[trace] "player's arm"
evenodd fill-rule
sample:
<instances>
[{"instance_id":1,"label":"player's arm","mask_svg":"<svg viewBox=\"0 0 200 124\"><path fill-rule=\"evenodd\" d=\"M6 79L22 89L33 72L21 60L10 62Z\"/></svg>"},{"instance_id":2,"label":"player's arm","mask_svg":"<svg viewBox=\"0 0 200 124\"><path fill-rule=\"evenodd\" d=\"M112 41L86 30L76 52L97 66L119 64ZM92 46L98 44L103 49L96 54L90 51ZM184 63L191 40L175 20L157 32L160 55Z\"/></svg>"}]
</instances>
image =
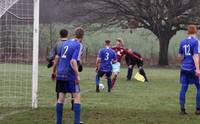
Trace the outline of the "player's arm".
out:
<instances>
[{"instance_id":1,"label":"player's arm","mask_svg":"<svg viewBox=\"0 0 200 124\"><path fill-rule=\"evenodd\" d=\"M53 66L53 62L57 53L57 46L58 44L57 43L55 44L54 45L50 51L47 57L48 64L47 67L50 68Z\"/></svg>"},{"instance_id":2,"label":"player's arm","mask_svg":"<svg viewBox=\"0 0 200 124\"><path fill-rule=\"evenodd\" d=\"M74 70L75 74L77 78L76 83L80 83L80 77L77 64L77 60L76 59L72 59L70 62L73 70Z\"/></svg>"},{"instance_id":3,"label":"player's arm","mask_svg":"<svg viewBox=\"0 0 200 124\"><path fill-rule=\"evenodd\" d=\"M130 57L137 59L142 62L144 61L144 60L139 53L134 52L130 49L125 49L125 54L129 56Z\"/></svg>"},{"instance_id":4,"label":"player's arm","mask_svg":"<svg viewBox=\"0 0 200 124\"><path fill-rule=\"evenodd\" d=\"M194 53L193 58L195 64L196 70L199 70L199 55L197 54L195 54Z\"/></svg>"},{"instance_id":5,"label":"player's arm","mask_svg":"<svg viewBox=\"0 0 200 124\"><path fill-rule=\"evenodd\" d=\"M181 63L184 57L183 55L179 53L177 57L178 62Z\"/></svg>"},{"instance_id":6,"label":"player's arm","mask_svg":"<svg viewBox=\"0 0 200 124\"><path fill-rule=\"evenodd\" d=\"M52 72L51 79L54 80L56 79L56 71L59 59L61 55L61 52L62 48L61 47L57 49L57 44L55 48L55 54L56 52L55 56L54 61L52 68Z\"/></svg>"},{"instance_id":7,"label":"player's arm","mask_svg":"<svg viewBox=\"0 0 200 124\"><path fill-rule=\"evenodd\" d=\"M72 56L72 58L70 62L71 65L73 70L74 70L76 77L76 83L78 83L79 85L80 81L80 75L79 74L77 62L78 60L80 48L80 43L76 48Z\"/></svg>"},{"instance_id":8,"label":"player's arm","mask_svg":"<svg viewBox=\"0 0 200 124\"><path fill-rule=\"evenodd\" d=\"M99 69L99 67L101 62L101 58L97 57L96 64L96 73Z\"/></svg>"},{"instance_id":9,"label":"player's arm","mask_svg":"<svg viewBox=\"0 0 200 124\"><path fill-rule=\"evenodd\" d=\"M179 49L177 59L179 63L181 63L184 57L184 54L183 56L184 52L185 51L183 51L181 43L180 42Z\"/></svg>"},{"instance_id":10,"label":"player's arm","mask_svg":"<svg viewBox=\"0 0 200 124\"><path fill-rule=\"evenodd\" d=\"M198 42L198 41L194 43L196 43L194 49L193 53L194 51L193 58L195 65L196 69L196 73L199 77L200 73L199 66L199 55L198 46Z\"/></svg>"},{"instance_id":11,"label":"player's arm","mask_svg":"<svg viewBox=\"0 0 200 124\"><path fill-rule=\"evenodd\" d=\"M96 60L96 73L99 69L99 67L101 62L101 58L103 58L103 54L101 49L98 54L98 56Z\"/></svg>"},{"instance_id":12,"label":"player's arm","mask_svg":"<svg viewBox=\"0 0 200 124\"><path fill-rule=\"evenodd\" d=\"M54 80L55 80L56 76L56 70L58 62L59 57L60 56L56 55L54 61L54 63L52 67L52 72L51 79Z\"/></svg>"}]
</instances>

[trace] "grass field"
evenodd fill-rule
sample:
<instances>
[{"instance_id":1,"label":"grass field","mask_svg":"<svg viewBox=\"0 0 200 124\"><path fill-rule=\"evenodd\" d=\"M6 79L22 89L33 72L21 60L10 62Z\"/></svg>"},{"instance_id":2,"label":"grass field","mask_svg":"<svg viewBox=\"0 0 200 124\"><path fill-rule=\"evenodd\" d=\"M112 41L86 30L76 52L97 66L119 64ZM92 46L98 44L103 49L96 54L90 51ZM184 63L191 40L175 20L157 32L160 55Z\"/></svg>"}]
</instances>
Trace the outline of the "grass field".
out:
<instances>
[{"instance_id":1,"label":"grass field","mask_svg":"<svg viewBox=\"0 0 200 124\"><path fill-rule=\"evenodd\" d=\"M112 93L106 93L107 89L100 93L99 94L95 93L95 85L94 81L95 75L94 69L90 68L85 68L81 75L82 103L82 107L81 120L85 122L85 124L199 124L200 120L200 116L197 116L194 114L195 110L195 91L194 87L190 87L188 91L187 98L187 103L186 107L189 114L188 116L183 116L179 115L178 95L180 86L178 81L179 75L178 69L170 69L152 68L146 69L147 76L149 77L149 83L142 83L135 80L130 81L126 81L126 69L122 69L119 79L115 88ZM0 107L0 124L55 124L55 110L54 106L55 102L55 96L54 89L55 85L49 78L49 71L45 66L40 66L39 75L39 108L32 110L31 108L22 106L20 107ZM68 101L65 105L65 112L63 117L64 119L64 124L73 124L73 112L70 111L70 106ZM104 78L102 81L107 88Z\"/></svg>"}]
</instances>

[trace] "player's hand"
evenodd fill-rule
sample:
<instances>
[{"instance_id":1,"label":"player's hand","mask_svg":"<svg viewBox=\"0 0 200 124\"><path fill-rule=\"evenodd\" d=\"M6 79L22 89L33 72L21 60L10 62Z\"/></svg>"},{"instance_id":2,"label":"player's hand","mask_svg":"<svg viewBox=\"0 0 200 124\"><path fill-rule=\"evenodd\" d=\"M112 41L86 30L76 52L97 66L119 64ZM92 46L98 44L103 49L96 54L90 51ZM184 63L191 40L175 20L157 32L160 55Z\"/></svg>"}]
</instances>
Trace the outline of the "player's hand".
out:
<instances>
[{"instance_id":1,"label":"player's hand","mask_svg":"<svg viewBox=\"0 0 200 124\"><path fill-rule=\"evenodd\" d=\"M196 76L198 76L199 78L200 74L200 70L195 70Z\"/></svg>"},{"instance_id":2,"label":"player's hand","mask_svg":"<svg viewBox=\"0 0 200 124\"><path fill-rule=\"evenodd\" d=\"M75 83L78 84L80 83L80 76L79 75L77 76L76 77Z\"/></svg>"},{"instance_id":3,"label":"player's hand","mask_svg":"<svg viewBox=\"0 0 200 124\"><path fill-rule=\"evenodd\" d=\"M99 69L98 68L97 66L95 70L96 72L97 73Z\"/></svg>"},{"instance_id":4,"label":"player's hand","mask_svg":"<svg viewBox=\"0 0 200 124\"><path fill-rule=\"evenodd\" d=\"M54 82L56 79L56 74L54 73L51 74L51 78Z\"/></svg>"}]
</instances>

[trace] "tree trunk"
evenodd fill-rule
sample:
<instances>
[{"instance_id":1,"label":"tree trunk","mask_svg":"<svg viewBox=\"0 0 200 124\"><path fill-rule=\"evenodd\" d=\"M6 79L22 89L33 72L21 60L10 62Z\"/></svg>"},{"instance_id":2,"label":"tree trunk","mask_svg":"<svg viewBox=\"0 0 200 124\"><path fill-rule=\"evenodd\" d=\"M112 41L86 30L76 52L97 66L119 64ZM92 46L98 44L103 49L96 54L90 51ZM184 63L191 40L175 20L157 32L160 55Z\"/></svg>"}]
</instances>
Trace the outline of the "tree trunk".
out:
<instances>
[{"instance_id":1,"label":"tree trunk","mask_svg":"<svg viewBox=\"0 0 200 124\"><path fill-rule=\"evenodd\" d=\"M158 64L162 66L168 65L168 53L169 41L170 39L167 34L165 35L163 35L159 37L159 43L160 47L159 56L159 60Z\"/></svg>"}]
</instances>

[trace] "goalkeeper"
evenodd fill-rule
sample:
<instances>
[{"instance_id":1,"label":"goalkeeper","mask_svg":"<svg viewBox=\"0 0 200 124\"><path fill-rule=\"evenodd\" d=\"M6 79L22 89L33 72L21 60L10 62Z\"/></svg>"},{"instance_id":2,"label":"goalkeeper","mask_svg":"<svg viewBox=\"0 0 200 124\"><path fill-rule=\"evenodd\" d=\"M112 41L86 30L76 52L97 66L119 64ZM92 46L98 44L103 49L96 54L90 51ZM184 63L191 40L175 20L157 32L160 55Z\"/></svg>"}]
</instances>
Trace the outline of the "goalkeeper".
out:
<instances>
[{"instance_id":1,"label":"goalkeeper","mask_svg":"<svg viewBox=\"0 0 200 124\"><path fill-rule=\"evenodd\" d=\"M139 69L139 73L143 76L146 82L148 82L148 80L146 76L145 72L143 68L143 59L140 54L136 52L131 50L132 49L129 49L129 53L132 53L132 57L130 54L126 54L125 59L127 65L128 65L127 80L131 80L132 76L133 69L135 65L137 65Z\"/></svg>"},{"instance_id":2,"label":"goalkeeper","mask_svg":"<svg viewBox=\"0 0 200 124\"><path fill-rule=\"evenodd\" d=\"M62 29L59 34L60 34L60 41L55 44L54 45L49 53L47 57L48 64L47 67L50 68L53 66L54 61L56 54L57 56L57 51L62 44L64 40L65 41L68 40L68 31L66 29ZM80 48L81 46L80 50L81 49L79 53L77 64L78 64L78 71L81 72L82 72L83 68L80 59L81 61L81 56L83 53L83 46L81 42L80 44Z\"/></svg>"}]
</instances>

